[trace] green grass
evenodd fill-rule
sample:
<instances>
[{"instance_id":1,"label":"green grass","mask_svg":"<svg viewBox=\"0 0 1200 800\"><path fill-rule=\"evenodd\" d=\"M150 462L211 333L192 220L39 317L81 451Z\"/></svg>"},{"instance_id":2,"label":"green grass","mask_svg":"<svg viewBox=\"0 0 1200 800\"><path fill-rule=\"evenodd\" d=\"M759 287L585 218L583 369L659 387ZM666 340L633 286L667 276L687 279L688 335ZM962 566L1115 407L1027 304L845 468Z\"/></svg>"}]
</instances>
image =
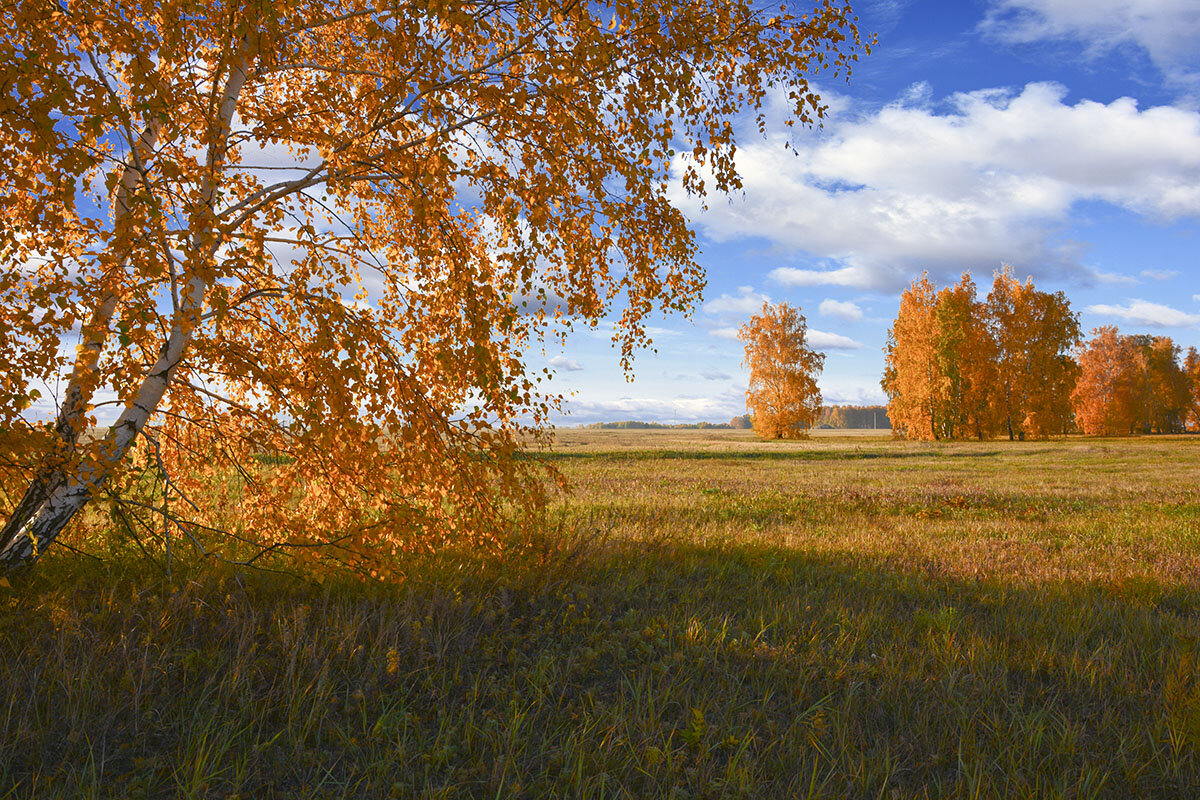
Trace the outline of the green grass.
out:
<instances>
[{"instance_id":1,"label":"green grass","mask_svg":"<svg viewBox=\"0 0 1200 800\"><path fill-rule=\"evenodd\" d=\"M260 573L186 568L169 582L132 556L101 566L60 553L0 597L0 793L15 797L502 797L641 798L1197 797L1200 787L1200 437L930 445L853 435L764 445L737 431L570 431L560 434L555 457L576 488L544 534L493 555L447 553L413 560L399 588L331 581L322 586Z\"/></svg>"}]
</instances>

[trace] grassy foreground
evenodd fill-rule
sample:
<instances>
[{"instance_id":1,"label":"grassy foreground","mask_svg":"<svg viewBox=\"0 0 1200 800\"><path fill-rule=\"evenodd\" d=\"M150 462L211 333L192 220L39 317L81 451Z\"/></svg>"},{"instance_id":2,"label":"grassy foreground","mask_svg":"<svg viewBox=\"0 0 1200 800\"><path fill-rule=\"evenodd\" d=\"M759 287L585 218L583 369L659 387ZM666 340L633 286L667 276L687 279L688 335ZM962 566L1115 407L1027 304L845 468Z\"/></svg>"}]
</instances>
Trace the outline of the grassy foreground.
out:
<instances>
[{"instance_id":1,"label":"grassy foreground","mask_svg":"<svg viewBox=\"0 0 1200 800\"><path fill-rule=\"evenodd\" d=\"M15 589L0 592L0 797L516 797L641 798L1198 797L1200 781L1200 437L933 445L846 434L802 443L760 444L739 431L566 431L553 455L577 489L542 540L514 544L498 557L444 554L414 562L404 586L309 585L259 573L181 572L169 583L134 559L99 565L55 555Z\"/></svg>"}]
</instances>

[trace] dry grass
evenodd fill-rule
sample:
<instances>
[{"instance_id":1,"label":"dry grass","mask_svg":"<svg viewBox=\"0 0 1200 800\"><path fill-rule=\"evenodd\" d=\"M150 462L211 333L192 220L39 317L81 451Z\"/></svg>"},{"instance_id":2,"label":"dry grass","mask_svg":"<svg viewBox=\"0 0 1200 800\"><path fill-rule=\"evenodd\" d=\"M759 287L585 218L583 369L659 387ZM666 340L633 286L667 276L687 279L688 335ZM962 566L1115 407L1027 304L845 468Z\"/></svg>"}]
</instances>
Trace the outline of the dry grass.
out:
<instances>
[{"instance_id":1,"label":"dry grass","mask_svg":"<svg viewBox=\"0 0 1200 800\"><path fill-rule=\"evenodd\" d=\"M261 574L192 569L167 583L131 556L102 567L58 556L0 600L0 676L9 698L0 711L0 785L13 797L1114 797L1200 797L1200 438L924 445L859 435L763 445L740 431L565 431L552 455L577 488L544 535L491 556L448 553L411 562L405 586L312 585Z\"/></svg>"}]
</instances>

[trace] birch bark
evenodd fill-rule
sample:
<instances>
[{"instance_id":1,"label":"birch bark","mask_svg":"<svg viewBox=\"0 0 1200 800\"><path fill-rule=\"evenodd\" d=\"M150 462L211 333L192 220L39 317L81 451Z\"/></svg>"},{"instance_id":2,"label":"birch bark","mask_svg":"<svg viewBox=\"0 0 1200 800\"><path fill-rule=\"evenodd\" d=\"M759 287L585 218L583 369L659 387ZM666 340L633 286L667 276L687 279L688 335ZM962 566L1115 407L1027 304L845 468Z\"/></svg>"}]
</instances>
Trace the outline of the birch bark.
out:
<instances>
[{"instance_id":1,"label":"birch bark","mask_svg":"<svg viewBox=\"0 0 1200 800\"><path fill-rule=\"evenodd\" d=\"M49 466L33 481L0 535L0 568L10 569L34 562L57 537L123 459L163 399L183 356L200 316L209 283L208 270L219 244L215 206L219 169L226 152L234 113L249 70L248 58L242 53L234 62L222 93L216 130L208 149L206 174L202 181L197 216L202 220L191 240L190 276L178 307L174 311L170 332L160 354L106 438L76 467L72 468L84 412L94 387L88 386L118 303L116 294L106 297L89 322L90 332L80 350L56 426L67 458ZM130 194L144 174L143 158L134 147L133 165L125 167L115 203L115 215L127 215ZM149 124L138 145L150 154L160 132L157 121Z\"/></svg>"}]
</instances>

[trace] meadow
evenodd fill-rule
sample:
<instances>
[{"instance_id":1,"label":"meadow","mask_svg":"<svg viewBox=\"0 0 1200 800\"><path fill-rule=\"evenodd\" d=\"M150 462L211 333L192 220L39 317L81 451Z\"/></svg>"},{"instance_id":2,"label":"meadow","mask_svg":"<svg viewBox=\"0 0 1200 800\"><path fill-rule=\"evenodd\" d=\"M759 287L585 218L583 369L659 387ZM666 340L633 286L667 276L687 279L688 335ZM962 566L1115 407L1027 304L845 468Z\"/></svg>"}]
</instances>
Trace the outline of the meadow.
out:
<instances>
[{"instance_id":1,"label":"meadow","mask_svg":"<svg viewBox=\"0 0 1200 800\"><path fill-rule=\"evenodd\" d=\"M443 552L413 558L399 587L303 579L181 562L170 580L132 552L102 563L57 551L0 596L0 797L527 798L1189 798L1200 790L1200 436L1045 442L908 443L869 432L820 435L803 442L761 443L744 431L561 431L549 455L573 485L541 531L508 541L499 553Z\"/></svg>"}]
</instances>

